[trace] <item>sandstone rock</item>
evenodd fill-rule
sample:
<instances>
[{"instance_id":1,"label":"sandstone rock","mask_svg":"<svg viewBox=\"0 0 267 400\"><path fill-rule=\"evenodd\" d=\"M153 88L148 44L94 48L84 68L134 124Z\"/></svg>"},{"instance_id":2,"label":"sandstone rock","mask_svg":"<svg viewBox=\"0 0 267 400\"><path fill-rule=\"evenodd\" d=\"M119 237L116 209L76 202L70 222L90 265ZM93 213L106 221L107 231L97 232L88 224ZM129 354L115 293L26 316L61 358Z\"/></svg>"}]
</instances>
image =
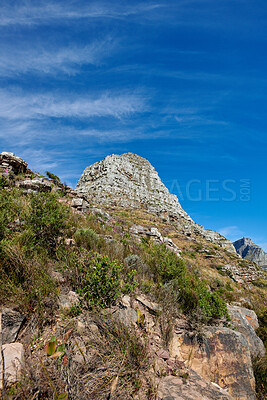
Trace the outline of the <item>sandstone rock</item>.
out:
<instances>
[{"instance_id":1,"label":"sandstone rock","mask_svg":"<svg viewBox=\"0 0 267 400\"><path fill-rule=\"evenodd\" d=\"M11 343L16 341L17 337L17 336L22 325L26 318L19 312L9 308L5 308L2 312L2 329L3 333L2 339L2 343L5 344Z\"/></svg>"},{"instance_id":2,"label":"sandstone rock","mask_svg":"<svg viewBox=\"0 0 267 400\"><path fill-rule=\"evenodd\" d=\"M245 336L240 333L227 328L208 327L208 328L201 340L194 341L192 337L186 333L180 338L180 343L179 352L184 360L189 366L206 379L216 383L223 389L227 389L232 396L241 400L255 400L255 382L254 378L250 351L248 342Z\"/></svg>"},{"instance_id":3,"label":"sandstone rock","mask_svg":"<svg viewBox=\"0 0 267 400\"><path fill-rule=\"evenodd\" d=\"M187 231L189 235L193 234L200 235L235 254L234 244L216 232L206 230L201 226L195 223L190 217L182 208L176 196L170 193L159 177L157 173L149 161L133 153L126 153L121 155L111 155L85 169L76 187L78 192L97 204L102 204L109 207L118 206L130 209L135 208L143 208L162 217L164 220L173 221L180 230Z\"/></svg>"},{"instance_id":4,"label":"sandstone rock","mask_svg":"<svg viewBox=\"0 0 267 400\"><path fill-rule=\"evenodd\" d=\"M232 320L232 324L237 328L237 330L245 336L249 344L250 352L252 357L264 356L265 352L264 344L260 338L256 335L255 331L259 326L257 317L255 311L251 310L241 307L229 305L228 310L230 316Z\"/></svg>"},{"instance_id":5,"label":"sandstone rock","mask_svg":"<svg viewBox=\"0 0 267 400\"><path fill-rule=\"evenodd\" d=\"M4 380L6 385L8 386L20 380L25 363L24 362L24 352L23 345L19 343L11 343L2 345L2 353L4 361ZM2 358L0 358L0 377L2 377L3 369ZM0 379L0 389L3 389L2 383L2 379Z\"/></svg>"},{"instance_id":6,"label":"sandstone rock","mask_svg":"<svg viewBox=\"0 0 267 400\"><path fill-rule=\"evenodd\" d=\"M158 389L158 400L235 400L227 392L211 382L209 382L204 379L193 370L189 370L189 374L186 380L181 377L177 376L167 376L161 379Z\"/></svg>"}]
</instances>

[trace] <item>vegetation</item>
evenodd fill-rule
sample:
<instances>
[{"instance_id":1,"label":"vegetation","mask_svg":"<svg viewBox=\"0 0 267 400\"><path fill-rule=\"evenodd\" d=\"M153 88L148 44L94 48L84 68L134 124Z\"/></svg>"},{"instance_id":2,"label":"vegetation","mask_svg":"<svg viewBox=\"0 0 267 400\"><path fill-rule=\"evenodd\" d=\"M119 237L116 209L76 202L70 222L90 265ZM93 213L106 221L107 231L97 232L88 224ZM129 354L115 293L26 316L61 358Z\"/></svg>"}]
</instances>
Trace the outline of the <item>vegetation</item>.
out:
<instances>
[{"instance_id":1,"label":"vegetation","mask_svg":"<svg viewBox=\"0 0 267 400\"><path fill-rule=\"evenodd\" d=\"M200 329L202 324L226 323L229 319L226 303L239 298L241 292L258 312L260 327L257 332L267 346L267 308L261 309L266 290L266 281L260 278L250 289L241 287L222 271L227 255L223 254L219 262L204 259L203 248L210 254L221 250L209 244L185 243L181 257L167 248L165 244L156 244L148 238L143 238L140 243L132 238L127 229L134 222L141 223L139 218L147 218L148 225L154 223L155 218L140 212L137 217L132 213L120 212L115 220L91 213L84 215L72 212L63 191L58 195L55 188L51 193L34 193L26 195L0 176L0 301L2 305L14 304L24 312L38 332L34 349L38 349L39 355L46 348L46 359L36 359L36 373L31 370L26 381L23 380L9 390L8 395L15 399L37 398L36 386L40 392L38 398L88 398L105 399L109 396L120 399L137 398L137 393L142 392L144 398L155 399L156 393L152 380L147 379L154 363L150 347L150 330L144 310L132 309L136 316L136 329L122 323L108 313L106 309L119 309L114 307L125 293L144 294L160 306L155 318L162 332L163 341L166 347L171 337L173 319L182 313L187 315L191 325ZM258 399L266 398L266 357L255 361L254 366ZM67 313L59 308L58 297L74 290L79 296L79 302L71 306ZM98 334L92 334L86 343L78 342L76 325L92 326ZM81 366L74 368L76 354L83 360ZM60 179L47 171L47 176L58 184ZM65 340L57 339L64 336L71 329L73 333ZM59 327L52 323L60 320ZM60 331L52 333L52 327ZM177 240L182 236L175 233ZM49 334L45 337L46 328ZM156 372L160 375L167 372Z\"/></svg>"}]
</instances>

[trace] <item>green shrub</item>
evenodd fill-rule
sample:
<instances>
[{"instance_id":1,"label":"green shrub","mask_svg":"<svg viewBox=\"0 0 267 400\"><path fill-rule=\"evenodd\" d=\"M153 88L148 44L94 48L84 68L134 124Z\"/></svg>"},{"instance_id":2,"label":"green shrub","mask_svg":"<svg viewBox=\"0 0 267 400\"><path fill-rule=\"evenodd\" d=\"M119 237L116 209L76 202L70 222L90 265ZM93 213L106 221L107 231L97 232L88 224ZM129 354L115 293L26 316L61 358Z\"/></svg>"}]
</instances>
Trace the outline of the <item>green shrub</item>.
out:
<instances>
[{"instance_id":1,"label":"green shrub","mask_svg":"<svg viewBox=\"0 0 267 400\"><path fill-rule=\"evenodd\" d=\"M13 190L9 192L5 190L1 190L0 193L0 241L5 237L9 229L9 223L18 215L21 208L20 204L19 203L19 197L20 193L18 190L14 189Z\"/></svg>"},{"instance_id":2,"label":"green shrub","mask_svg":"<svg viewBox=\"0 0 267 400\"><path fill-rule=\"evenodd\" d=\"M5 187L8 186L8 182L7 178L3 175L0 175L0 189Z\"/></svg>"},{"instance_id":3,"label":"green shrub","mask_svg":"<svg viewBox=\"0 0 267 400\"><path fill-rule=\"evenodd\" d=\"M34 245L48 249L51 253L55 250L58 238L66 228L68 223L68 219L70 212L68 207L59 203L55 194L47 193L33 193L30 198L30 203L25 215L26 228L32 233L32 241Z\"/></svg>"},{"instance_id":4,"label":"green shrub","mask_svg":"<svg viewBox=\"0 0 267 400\"><path fill-rule=\"evenodd\" d=\"M33 258L29 259L22 248L7 241L3 240L0 244L0 302L15 302L22 306L26 312L32 312L37 311L37 314L43 313L44 305L43 300L48 296L55 299L56 295L56 285L45 265L38 259ZM49 312L51 318L53 312L52 308Z\"/></svg>"},{"instance_id":5,"label":"green shrub","mask_svg":"<svg viewBox=\"0 0 267 400\"><path fill-rule=\"evenodd\" d=\"M191 313L199 310L203 319L207 322L215 318L228 317L227 307L225 302L219 295L208 290L205 283L201 281L198 277L189 270L184 261L173 252L167 248L162 244L160 245L154 245L148 249L148 253L147 262L151 269L160 287L163 285L163 293L169 291L174 298L185 313Z\"/></svg>"},{"instance_id":6,"label":"green shrub","mask_svg":"<svg viewBox=\"0 0 267 400\"><path fill-rule=\"evenodd\" d=\"M266 400L267 396L267 354L263 357L257 358L253 363L253 369L256 385L256 396L257 400Z\"/></svg>"},{"instance_id":7,"label":"green shrub","mask_svg":"<svg viewBox=\"0 0 267 400\"><path fill-rule=\"evenodd\" d=\"M116 261L111 261L108 257L92 251L89 252L83 249L79 249L71 254L66 267L69 271L69 278L71 281L75 290L79 292L90 307L96 306L103 307L108 307L113 304L121 293L124 287L123 271L124 267Z\"/></svg>"},{"instance_id":8,"label":"green shrub","mask_svg":"<svg viewBox=\"0 0 267 400\"><path fill-rule=\"evenodd\" d=\"M75 232L74 237L75 240L78 246L81 246L87 249L88 250L96 249L99 239L97 234L90 228L82 228L84 229L79 229Z\"/></svg>"}]
</instances>

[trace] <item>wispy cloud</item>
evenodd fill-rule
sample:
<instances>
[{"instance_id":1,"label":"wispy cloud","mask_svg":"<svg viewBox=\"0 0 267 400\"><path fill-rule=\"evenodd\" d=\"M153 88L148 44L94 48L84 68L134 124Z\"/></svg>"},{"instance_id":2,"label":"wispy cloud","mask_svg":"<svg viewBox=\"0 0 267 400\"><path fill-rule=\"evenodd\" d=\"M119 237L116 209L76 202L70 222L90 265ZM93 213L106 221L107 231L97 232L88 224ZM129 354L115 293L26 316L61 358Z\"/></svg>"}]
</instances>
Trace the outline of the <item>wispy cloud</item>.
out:
<instances>
[{"instance_id":1,"label":"wispy cloud","mask_svg":"<svg viewBox=\"0 0 267 400\"><path fill-rule=\"evenodd\" d=\"M103 40L96 40L92 43L82 47L75 44L67 47L59 48L50 48L44 44L38 46L33 44L28 48L24 43L14 46L2 45L0 48L1 53L0 64L0 76L10 76L22 73L41 73L54 74L59 72L63 72L69 74L75 74L80 66L88 64L99 65L103 60L107 56L114 50L115 45L115 41L110 38L107 38Z\"/></svg>"},{"instance_id":2,"label":"wispy cloud","mask_svg":"<svg viewBox=\"0 0 267 400\"><path fill-rule=\"evenodd\" d=\"M79 118L102 117L108 117L121 118L137 112L143 112L146 108L146 102L144 97L134 94L111 94L113 93L102 94L98 97L80 96L76 93L72 95L71 93L54 94L36 94L12 93L2 90L0 93L0 118L11 120L19 120L26 121L32 119L41 119L49 117L62 118Z\"/></svg>"},{"instance_id":3,"label":"wispy cloud","mask_svg":"<svg viewBox=\"0 0 267 400\"><path fill-rule=\"evenodd\" d=\"M233 241L238 239L244 235L244 231L243 233L238 226L228 226L221 228L219 231L220 234L224 236Z\"/></svg>"},{"instance_id":4,"label":"wispy cloud","mask_svg":"<svg viewBox=\"0 0 267 400\"><path fill-rule=\"evenodd\" d=\"M0 26L17 25L37 25L49 23L60 20L64 22L71 20L94 18L106 18L119 19L128 17L132 15L137 15L141 13L147 13L165 5L154 3L150 4L142 3L132 5L127 4L125 5L113 3L111 7L108 3L102 3L97 2L89 4L82 2L48 2L39 2L38 7L30 2L20 1L17 5L11 4L2 5L0 9Z\"/></svg>"}]
</instances>

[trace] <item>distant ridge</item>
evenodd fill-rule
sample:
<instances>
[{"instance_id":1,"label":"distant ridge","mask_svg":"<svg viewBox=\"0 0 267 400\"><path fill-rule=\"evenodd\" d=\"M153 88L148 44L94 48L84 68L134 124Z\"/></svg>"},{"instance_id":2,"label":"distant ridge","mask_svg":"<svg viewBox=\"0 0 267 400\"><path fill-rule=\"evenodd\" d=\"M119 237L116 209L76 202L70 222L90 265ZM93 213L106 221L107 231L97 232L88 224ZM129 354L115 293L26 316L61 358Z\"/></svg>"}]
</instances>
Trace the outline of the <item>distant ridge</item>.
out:
<instances>
[{"instance_id":1,"label":"distant ridge","mask_svg":"<svg viewBox=\"0 0 267 400\"><path fill-rule=\"evenodd\" d=\"M254 262L264 269L267 270L267 254L261 247L257 245L249 238L247 238L243 237L243 238L233 242L234 248L235 246L236 251L241 257Z\"/></svg>"},{"instance_id":2,"label":"distant ridge","mask_svg":"<svg viewBox=\"0 0 267 400\"><path fill-rule=\"evenodd\" d=\"M232 243L217 232L204 229L201 225L196 224L186 212L182 208L176 195L168 193L170 192L162 182L155 169L148 160L133 153L125 153L121 155L111 154L104 159L86 168L78 182L76 190L97 204L104 205L108 207L121 207L130 209L135 208L142 208L158 215L163 219L172 222L187 235L200 235L228 250L234 253L236 252Z\"/></svg>"}]
</instances>

